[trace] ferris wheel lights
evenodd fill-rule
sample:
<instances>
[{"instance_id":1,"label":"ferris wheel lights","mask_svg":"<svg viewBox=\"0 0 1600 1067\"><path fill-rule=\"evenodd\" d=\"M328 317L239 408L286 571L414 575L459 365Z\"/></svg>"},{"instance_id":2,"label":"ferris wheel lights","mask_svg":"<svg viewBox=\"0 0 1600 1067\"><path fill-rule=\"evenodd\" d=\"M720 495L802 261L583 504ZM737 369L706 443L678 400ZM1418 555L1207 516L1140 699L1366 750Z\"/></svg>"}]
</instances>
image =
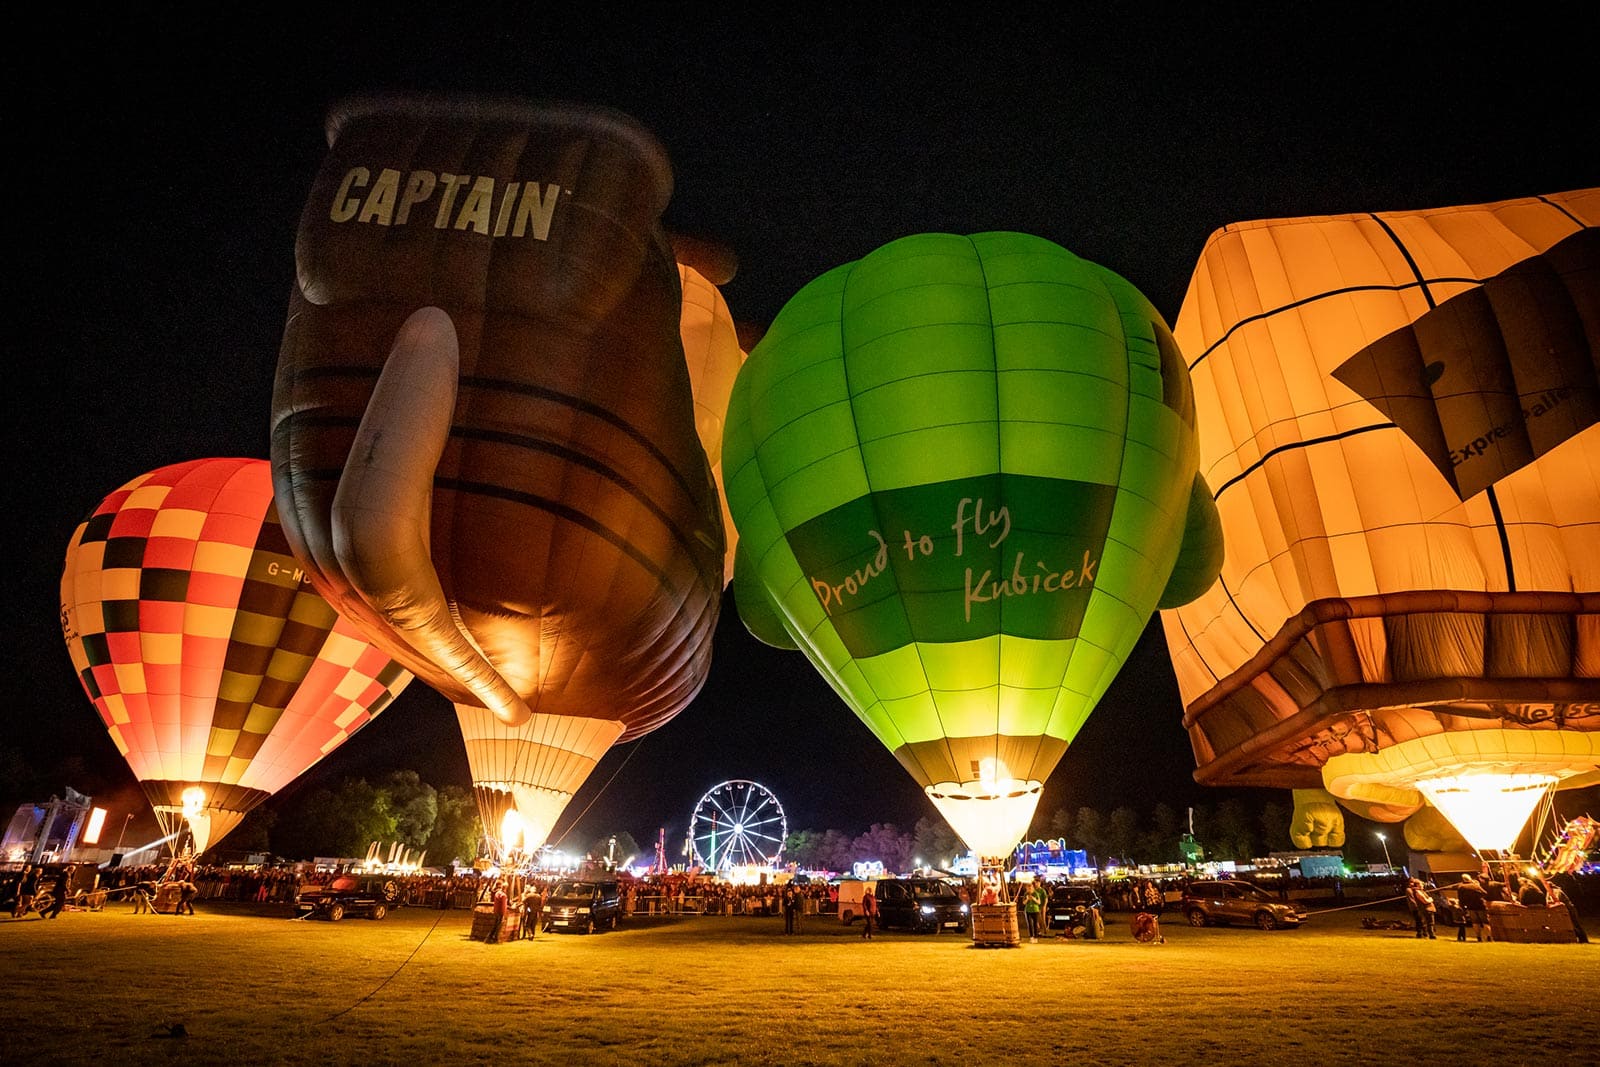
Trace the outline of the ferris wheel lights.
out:
<instances>
[{"instance_id":1,"label":"ferris wheel lights","mask_svg":"<svg viewBox=\"0 0 1600 1067\"><path fill-rule=\"evenodd\" d=\"M729 780L714 787L701 798L693 813L687 845L695 864L718 873L726 873L738 868L759 868L775 865L782 851L787 832L787 822L781 806L771 791L759 783L747 780Z\"/></svg>"}]
</instances>

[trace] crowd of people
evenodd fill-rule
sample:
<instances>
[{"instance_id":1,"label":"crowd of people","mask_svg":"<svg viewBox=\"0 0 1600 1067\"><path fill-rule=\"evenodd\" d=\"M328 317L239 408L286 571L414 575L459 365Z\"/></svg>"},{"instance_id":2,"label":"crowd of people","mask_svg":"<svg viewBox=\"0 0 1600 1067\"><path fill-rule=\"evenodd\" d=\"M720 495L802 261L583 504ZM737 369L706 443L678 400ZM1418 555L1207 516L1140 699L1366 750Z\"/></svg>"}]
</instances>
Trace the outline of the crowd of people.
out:
<instances>
[{"instance_id":1,"label":"crowd of people","mask_svg":"<svg viewBox=\"0 0 1600 1067\"><path fill-rule=\"evenodd\" d=\"M318 870L304 863L247 867L198 865L187 858L155 865L109 868L98 872L96 904L127 902L135 913L195 914L195 902L294 904L307 885L326 885L346 870ZM834 911L838 904L839 884L818 878L740 885L686 873L642 876L618 875L623 915L782 916L785 934L798 932L803 917ZM1589 941L1570 893L1544 875L1507 866L1498 877L1487 865L1477 874L1467 874L1447 885L1454 897L1446 901L1432 881L1400 875L1400 895L1408 906L1417 939L1436 939L1439 925L1455 925L1457 941L1466 941L1469 928L1479 942L1493 939L1488 908L1497 901L1532 908L1564 908L1579 942ZM536 935L544 902L561 875L523 874L492 877L471 869L386 874L398 889L397 903L415 907L468 908L493 902L504 916L517 911L519 938ZM0 877L0 907L18 919L37 909L43 917L54 918L66 907L83 904L84 889L72 887L72 865L25 865ZM1182 874L1097 879L1089 883L1100 901L1099 910L1131 913L1137 928L1142 916L1153 940L1159 938L1159 919L1170 903L1180 898L1187 880ZM961 900L970 904L1012 903L1017 909L1018 927L1033 941L1047 929L1052 883L1043 879L1005 881L993 878L952 881ZM1314 891L1329 887L1296 878L1295 887ZM1339 901L1341 885L1334 883L1332 896ZM1283 880L1278 889L1287 894L1289 881Z\"/></svg>"},{"instance_id":2,"label":"crowd of people","mask_svg":"<svg viewBox=\"0 0 1600 1067\"><path fill-rule=\"evenodd\" d=\"M1516 905L1527 909L1564 908L1578 943L1588 943L1588 936L1580 921L1578 909L1567 890L1538 870L1532 868L1525 874L1513 866L1504 867L1500 877L1486 863L1478 874L1463 873L1451 887L1455 890L1455 902L1444 899L1451 913L1448 919L1456 928L1456 941L1465 942L1469 926L1479 942L1494 940L1489 918L1491 904ZM1417 939L1436 939L1441 907L1440 888L1433 880L1412 876L1405 881L1404 894Z\"/></svg>"}]
</instances>

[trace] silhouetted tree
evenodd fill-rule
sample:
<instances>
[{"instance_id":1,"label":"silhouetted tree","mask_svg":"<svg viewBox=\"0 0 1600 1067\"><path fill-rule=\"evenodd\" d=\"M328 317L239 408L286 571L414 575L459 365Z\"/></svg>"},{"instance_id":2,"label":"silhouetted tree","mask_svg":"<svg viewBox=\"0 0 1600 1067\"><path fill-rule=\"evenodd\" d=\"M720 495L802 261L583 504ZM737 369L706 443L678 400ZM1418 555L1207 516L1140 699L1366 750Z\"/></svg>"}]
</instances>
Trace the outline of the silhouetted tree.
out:
<instances>
[{"instance_id":1,"label":"silhouetted tree","mask_svg":"<svg viewBox=\"0 0 1600 1067\"><path fill-rule=\"evenodd\" d=\"M364 857L371 843L396 840L396 819L389 809L389 794L362 779L344 779L336 789L318 789L306 796L286 823L279 849L289 858L308 859L315 856Z\"/></svg>"},{"instance_id":2,"label":"silhouetted tree","mask_svg":"<svg viewBox=\"0 0 1600 1067\"><path fill-rule=\"evenodd\" d=\"M1072 832L1072 814L1067 808L1057 808L1051 813L1047 826L1047 839L1070 839Z\"/></svg>"},{"instance_id":3,"label":"silhouetted tree","mask_svg":"<svg viewBox=\"0 0 1600 1067\"><path fill-rule=\"evenodd\" d=\"M1256 855L1250 816L1242 801L1230 797L1219 804L1211 819L1209 839L1206 843L1208 855L1218 859L1230 859L1241 862L1249 860Z\"/></svg>"},{"instance_id":4,"label":"silhouetted tree","mask_svg":"<svg viewBox=\"0 0 1600 1067\"><path fill-rule=\"evenodd\" d=\"M377 787L388 795L389 810L396 822L395 839L411 848L423 848L431 833L437 814L437 793L433 786L423 783L416 771L402 770L393 772L381 779Z\"/></svg>"},{"instance_id":5,"label":"silhouetted tree","mask_svg":"<svg viewBox=\"0 0 1600 1067\"><path fill-rule=\"evenodd\" d=\"M785 861L801 869L817 869L820 865L818 861L818 854L822 839L822 832L811 830L798 830L788 834L785 839L783 854Z\"/></svg>"},{"instance_id":6,"label":"silhouetted tree","mask_svg":"<svg viewBox=\"0 0 1600 1067\"><path fill-rule=\"evenodd\" d=\"M227 836L221 846L229 850L259 853L271 852L272 846L272 831L278 820L277 812L267 807L259 806L250 811Z\"/></svg>"},{"instance_id":7,"label":"silhouetted tree","mask_svg":"<svg viewBox=\"0 0 1600 1067\"><path fill-rule=\"evenodd\" d=\"M900 832L893 823L873 823L867 831L852 841L852 861L881 861L886 871L897 872L906 870L910 867L912 843L910 836Z\"/></svg>"},{"instance_id":8,"label":"silhouetted tree","mask_svg":"<svg viewBox=\"0 0 1600 1067\"><path fill-rule=\"evenodd\" d=\"M436 814L431 831L425 844L426 862L429 866L443 867L452 863L467 864L477 857L482 836L482 826L475 798L471 790L457 785L446 785L436 790Z\"/></svg>"},{"instance_id":9,"label":"silhouetted tree","mask_svg":"<svg viewBox=\"0 0 1600 1067\"><path fill-rule=\"evenodd\" d=\"M1278 801L1267 801L1261 810L1259 820L1264 850L1268 853L1292 850L1293 845L1289 831L1293 811L1290 806Z\"/></svg>"},{"instance_id":10,"label":"silhouetted tree","mask_svg":"<svg viewBox=\"0 0 1600 1067\"><path fill-rule=\"evenodd\" d=\"M1153 809L1147 828L1140 834L1136 849L1140 862L1160 864L1180 861L1179 842L1183 829L1177 813L1170 805L1161 802Z\"/></svg>"},{"instance_id":11,"label":"silhouetted tree","mask_svg":"<svg viewBox=\"0 0 1600 1067\"><path fill-rule=\"evenodd\" d=\"M913 860L920 857L927 865L943 869L954 859L966 853L968 848L943 819L924 816L919 819L913 830L912 837Z\"/></svg>"},{"instance_id":12,"label":"silhouetted tree","mask_svg":"<svg viewBox=\"0 0 1600 1067\"><path fill-rule=\"evenodd\" d=\"M1103 857L1106 850L1104 835L1104 820L1099 811L1091 807L1083 806L1078 809L1073 821L1072 844L1090 854L1091 857Z\"/></svg>"},{"instance_id":13,"label":"silhouetted tree","mask_svg":"<svg viewBox=\"0 0 1600 1067\"><path fill-rule=\"evenodd\" d=\"M1107 822L1104 837L1105 846L1111 853L1127 862L1137 862L1135 854L1139 828L1139 816L1132 807L1120 806L1113 810Z\"/></svg>"}]
</instances>

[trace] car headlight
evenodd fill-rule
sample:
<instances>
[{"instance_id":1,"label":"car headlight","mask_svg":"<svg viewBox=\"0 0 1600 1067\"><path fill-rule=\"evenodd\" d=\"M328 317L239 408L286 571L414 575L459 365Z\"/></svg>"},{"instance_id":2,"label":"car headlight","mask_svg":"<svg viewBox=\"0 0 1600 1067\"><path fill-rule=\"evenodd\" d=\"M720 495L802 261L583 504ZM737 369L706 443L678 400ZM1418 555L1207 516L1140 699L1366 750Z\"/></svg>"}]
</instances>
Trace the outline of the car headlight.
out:
<instances>
[{"instance_id":1,"label":"car headlight","mask_svg":"<svg viewBox=\"0 0 1600 1067\"><path fill-rule=\"evenodd\" d=\"M968 914L969 910L968 904L964 903L960 905L960 910L962 914Z\"/></svg>"},{"instance_id":2,"label":"car headlight","mask_svg":"<svg viewBox=\"0 0 1600 1067\"><path fill-rule=\"evenodd\" d=\"M588 907L579 907L575 909L577 914L588 914L592 910Z\"/></svg>"},{"instance_id":3,"label":"car headlight","mask_svg":"<svg viewBox=\"0 0 1600 1067\"><path fill-rule=\"evenodd\" d=\"M936 910L934 906L925 904L920 906L921 913L925 915L932 915Z\"/></svg>"}]
</instances>

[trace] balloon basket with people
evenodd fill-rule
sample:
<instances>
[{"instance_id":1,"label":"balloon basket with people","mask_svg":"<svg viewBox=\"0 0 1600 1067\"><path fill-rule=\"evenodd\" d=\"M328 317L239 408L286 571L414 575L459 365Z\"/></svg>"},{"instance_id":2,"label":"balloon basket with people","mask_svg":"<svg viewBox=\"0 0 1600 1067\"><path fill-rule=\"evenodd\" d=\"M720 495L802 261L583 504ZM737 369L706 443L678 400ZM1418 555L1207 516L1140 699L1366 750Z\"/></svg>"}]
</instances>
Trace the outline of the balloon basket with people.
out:
<instances>
[{"instance_id":1,"label":"balloon basket with people","mask_svg":"<svg viewBox=\"0 0 1600 1067\"><path fill-rule=\"evenodd\" d=\"M1021 943L1017 907L1011 896L1000 865L998 861L985 860L980 864L978 901L972 907L972 937L975 948L1018 947Z\"/></svg>"}]
</instances>

